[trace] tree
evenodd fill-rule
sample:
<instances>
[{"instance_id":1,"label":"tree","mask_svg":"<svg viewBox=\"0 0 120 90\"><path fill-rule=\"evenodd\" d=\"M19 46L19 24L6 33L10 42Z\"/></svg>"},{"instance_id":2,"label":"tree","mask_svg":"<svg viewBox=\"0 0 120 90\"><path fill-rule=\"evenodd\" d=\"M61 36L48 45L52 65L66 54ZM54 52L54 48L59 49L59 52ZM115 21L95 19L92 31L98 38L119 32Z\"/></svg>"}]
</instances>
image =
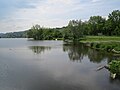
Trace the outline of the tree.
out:
<instances>
[{"instance_id":1,"label":"tree","mask_svg":"<svg viewBox=\"0 0 120 90\"><path fill-rule=\"evenodd\" d=\"M88 21L84 21L82 24L82 27L83 35L90 35L90 31Z\"/></svg>"},{"instance_id":2,"label":"tree","mask_svg":"<svg viewBox=\"0 0 120 90\"><path fill-rule=\"evenodd\" d=\"M98 33L103 33L104 29L105 21L105 19L100 16L91 16L89 20L89 25L91 30L91 34L94 35L98 35Z\"/></svg>"},{"instance_id":3,"label":"tree","mask_svg":"<svg viewBox=\"0 0 120 90\"><path fill-rule=\"evenodd\" d=\"M59 30L55 29L53 32L53 37L56 38L62 38L62 34Z\"/></svg>"},{"instance_id":4,"label":"tree","mask_svg":"<svg viewBox=\"0 0 120 90\"><path fill-rule=\"evenodd\" d=\"M109 25L108 25L107 29L109 29L110 34L108 35L120 35L119 33L120 31L119 32L120 28L120 11L118 10L114 10L113 12L108 15L108 21ZM117 32L116 33L116 31L117 31Z\"/></svg>"},{"instance_id":5,"label":"tree","mask_svg":"<svg viewBox=\"0 0 120 90\"><path fill-rule=\"evenodd\" d=\"M39 26L41 25L36 25L34 26L27 32L28 38L34 38L36 40L43 40L43 29Z\"/></svg>"},{"instance_id":6,"label":"tree","mask_svg":"<svg viewBox=\"0 0 120 90\"><path fill-rule=\"evenodd\" d=\"M108 19L106 19L101 16L91 16L89 20L88 21L74 20L70 20L67 26L66 27L58 28L44 28L39 26L41 25L36 25L34 26L27 32L28 38L34 38L36 40L49 40L57 38L62 38L62 36L64 40L68 39L69 40L78 41L85 35L107 35L109 36L114 35L119 36L120 34L120 11L118 10L114 10L113 12L108 15ZM14 38L14 35L13 36Z\"/></svg>"},{"instance_id":7,"label":"tree","mask_svg":"<svg viewBox=\"0 0 120 90\"><path fill-rule=\"evenodd\" d=\"M64 39L69 39L75 41L79 40L81 37L82 36L83 36L82 23L82 21L80 20L71 20L73 21L69 21L68 25L65 32L64 33Z\"/></svg>"}]
</instances>

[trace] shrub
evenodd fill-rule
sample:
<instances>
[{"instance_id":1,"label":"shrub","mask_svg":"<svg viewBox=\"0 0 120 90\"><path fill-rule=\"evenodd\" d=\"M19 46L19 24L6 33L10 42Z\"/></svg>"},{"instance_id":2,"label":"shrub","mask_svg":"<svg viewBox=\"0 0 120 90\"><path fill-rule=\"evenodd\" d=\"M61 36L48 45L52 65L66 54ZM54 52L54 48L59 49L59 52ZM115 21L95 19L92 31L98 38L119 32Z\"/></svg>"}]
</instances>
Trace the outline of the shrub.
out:
<instances>
[{"instance_id":1,"label":"shrub","mask_svg":"<svg viewBox=\"0 0 120 90\"><path fill-rule=\"evenodd\" d=\"M120 47L118 46L114 48L116 51L120 51Z\"/></svg>"},{"instance_id":2,"label":"shrub","mask_svg":"<svg viewBox=\"0 0 120 90\"><path fill-rule=\"evenodd\" d=\"M106 46L105 48L105 45L101 45L101 49L104 50L105 50Z\"/></svg>"},{"instance_id":3,"label":"shrub","mask_svg":"<svg viewBox=\"0 0 120 90\"><path fill-rule=\"evenodd\" d=\"M112 47L113 46L110 45L106 46L106 50L109 51L113 50L112 49Z\"/></svg>"},{"instance_id":4,"label":"shrub","mask_svg":"<svg viewBox=\"0 0 120 90\"><path fill-rule=\"evenodd\" d=\"M120 75L120 61L119 61L114 60L110 62L109 65L109 69L111 73Z\"/></svg>"},{"instance_id":5,"label":"shrub","mask_svg":"<svg viewBox=\"0 0 120 90\"><path fill-rule=\"evenodd\" d=\"M98 42L96 45L96 48L100 48L100 44Z\"/></svg>"},{"instance_id":6,"label":"shrub","mask_svg":"<svg viewBox=\"0 0 120 90\"><path fill-rule=\"evenodd\" d=\"M95 46L94 45L94 43L91 43L91 47Z\"/></svg>"}]
</instances>

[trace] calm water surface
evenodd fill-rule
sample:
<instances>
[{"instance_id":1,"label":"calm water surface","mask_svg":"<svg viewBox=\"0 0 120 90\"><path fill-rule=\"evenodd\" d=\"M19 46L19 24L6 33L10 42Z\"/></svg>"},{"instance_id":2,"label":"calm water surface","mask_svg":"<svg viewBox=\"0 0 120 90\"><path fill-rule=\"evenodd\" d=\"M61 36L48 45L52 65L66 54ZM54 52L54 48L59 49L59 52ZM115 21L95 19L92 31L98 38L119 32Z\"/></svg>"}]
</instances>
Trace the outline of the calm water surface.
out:
<instances>
[{"instance_id":1,"label":"calm water surface","mask_svg":"<svg viewBox=\"0 0 120 90\"><path fill-rule=\"evenodd\" d=\"M104 52L99 52L86 47L82 44L67 44L61 41L30 41L26 39L0 39L0 90L120 90L120 79L111 80L110 76L110 72L105 69L98 71L95 70L100 66L105 65L113 59L116 58Z\"/></svg>"}]
</instances>

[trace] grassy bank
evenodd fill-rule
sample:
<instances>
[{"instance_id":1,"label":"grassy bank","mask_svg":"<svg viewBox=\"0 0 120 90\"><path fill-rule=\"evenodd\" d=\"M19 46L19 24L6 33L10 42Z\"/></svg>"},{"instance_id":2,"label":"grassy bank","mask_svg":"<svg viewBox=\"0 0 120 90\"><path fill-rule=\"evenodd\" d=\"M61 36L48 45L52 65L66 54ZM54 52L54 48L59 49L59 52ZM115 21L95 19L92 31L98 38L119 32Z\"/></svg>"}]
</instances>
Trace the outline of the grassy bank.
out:
<instances>
[{"instance_id":1,"label":"grassy bank","mask_svg":"<svg viewBox=\"0 0 120 90\"><path fill-rule=\"evenodd\" d=\"M107 42L111 41L116 42L120 42L120 37L114 36L86 36L85 39L81 40L81 42Z\"/></svg>"},{"instance_id":2,"label":"grassy bank","mask_svg":"<svg viewBox=\"0 0 120 90\"><path fill-rule=\"evenodd\" d=\"M120 53L119 50L120 52L120 42L97 42L99 43L95 42L91 42L93 43L90 43L90 47L97 49L104 50L115 53Z\"/></svg>"},{"instance_id":3,"label":"grassy bank","mask_svg":"<svg viewBox=\"0 0 120 90\"><path fill-rule=\"evenodd\" d=\"M86 36L85 39L80 41L80 42L85 43L92 48L100 50L104 50L110 52L118 54L120 54L120 37L110 36Z\"/></svg>"}]
</instances>

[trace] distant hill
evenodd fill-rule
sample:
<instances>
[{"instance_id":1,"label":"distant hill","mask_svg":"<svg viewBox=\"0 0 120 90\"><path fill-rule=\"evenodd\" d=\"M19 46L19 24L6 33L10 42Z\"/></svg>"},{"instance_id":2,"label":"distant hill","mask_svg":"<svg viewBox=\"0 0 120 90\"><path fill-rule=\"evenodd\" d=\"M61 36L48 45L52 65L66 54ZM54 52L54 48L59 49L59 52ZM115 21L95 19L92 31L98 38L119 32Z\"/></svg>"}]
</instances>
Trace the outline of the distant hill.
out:
<instances>
[{"instance_id":1,"label":"distant hill","mask_svg":"<svg viewBox=\"0 0 120 90\"><path fill-rule=\"evenodd\" d=\"M4 33L0 33L0 38L26 38L27 36L26 32L28 31L19 31L21 32L16 32Z\"/></svg>"},{"instance_id":2,"label":"distant hill","mask_svg":"<svg viewBox=\"0 0 120 90\"><path fill-rule=\"evenodd\" d=\"M3 34L4 33L0 33L0 39L1 37Z\"/></svg>"}]
</instances>

